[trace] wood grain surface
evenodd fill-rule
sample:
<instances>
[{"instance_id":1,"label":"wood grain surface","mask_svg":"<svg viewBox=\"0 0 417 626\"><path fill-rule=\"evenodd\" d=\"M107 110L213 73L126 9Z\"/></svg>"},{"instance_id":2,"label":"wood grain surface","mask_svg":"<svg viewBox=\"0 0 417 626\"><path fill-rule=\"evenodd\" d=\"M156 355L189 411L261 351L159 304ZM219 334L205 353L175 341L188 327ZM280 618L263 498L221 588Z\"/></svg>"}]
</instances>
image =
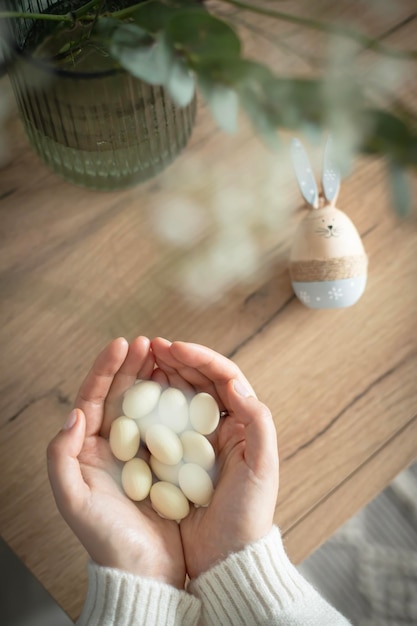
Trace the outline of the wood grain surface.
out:
<instances>
[{"instance_id":1,"label":"wood grain surface","mask_svg":"<svg viewBox=\"0 0 417 626\"><path fill-rule=\"evenodd\" d=\"M301 216L302 204L288 160L269 153L242 118L238 135L231 137L219 132L202 103L191 142L178 160L161 175L140 187L107 194L74 187L51 173L31 151L18 118L7 77L0 81L1 124L0 217L1 366L0 423L0 531L3 537L73 619L80 613L86 586L86 554L58 514L48 484L45 465L45 448L67 416L79 385L97 352L113 337L143 334L204 343L235 360L252 382L260 398L270 406L276 422L281 464L276 520L283 531L290 556L298 563L417 457L417 210L415 199L411 217L400 221L393 210L383 161L358 158L343 185L337 206L348 213L361 234L370 261L368 286L362 299L351 309L315 311L302 307L292 292L287 265L292 232ZM312 75L329 50L322 34L229 9L237 18L249 55L265 58L282 74ZM318 16L352 22L372 36L384 35L385 44L415 47L417 23L414 2L380 3L314 2ZM383 103L394 96L413 110L417 104L415 68L396 61L385 67L382 58L371 51L357 55L357 70L367 77L385 71L398 74L398 84L389 81L377 96ZM305 3L287 2L284 7L304 15L313 10ZM312 149L315 166L320 170L320 149ZM411 181L414 200L417 190L415 177Z\"/></svg>"}]
</instances>

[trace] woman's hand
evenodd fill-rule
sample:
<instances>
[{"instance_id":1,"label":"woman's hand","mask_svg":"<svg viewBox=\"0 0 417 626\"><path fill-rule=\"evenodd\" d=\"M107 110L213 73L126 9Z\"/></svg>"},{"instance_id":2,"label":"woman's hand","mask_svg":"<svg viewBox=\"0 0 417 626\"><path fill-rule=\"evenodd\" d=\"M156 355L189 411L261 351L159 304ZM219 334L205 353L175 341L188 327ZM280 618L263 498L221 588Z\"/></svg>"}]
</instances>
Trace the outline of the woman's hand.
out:
<instances>
[{"instance_id":1,"label":"woman's hand","mask_svg":"<svg viewBox=\"0 0 417 626\"><path fill-rule=\"evenodd\" d=\"M169 384L187 391L206 391L214 396L222 409L227 409L230 415L222 419L214 437L210 437L216 451L218 465L214 496L207 508L192 508L189 516L182 521L180 526L187 572L191 578L196 577L233 552L237 551L266 535L272 527L278 489L278 454L275 427L269 409L257 400L251 387L239 368L230 360L203 346L181 342L172 343L157 337L151 344L158 368L153 373L153 378L164 384Z\"/></svg>"},{"instance_id":2,"label":"woman's hand","mask_svg":"<svg viewBox=\"0 0 417 626\"><path fill-rule=\"evenodd\" d=\"M185 579L185 565L179 528L176 522L162 519L153 510L149 501L134 503L124 495L120 482L122 464L113 457L109 447L108 438L111 423L120 413L120 399L124 391L133 384L136 378L149 379L154 369L154 359L150 349L150 341L145 337L139 337L129 345L125 339L119 338L110 343L98 357L80 389L75 406L64 427L50 443L47 452L49 477L58 508L66 521L96 563L130 572L141 576L152 577L179 588L183 588Z\"/></svg>"}]
</instances>

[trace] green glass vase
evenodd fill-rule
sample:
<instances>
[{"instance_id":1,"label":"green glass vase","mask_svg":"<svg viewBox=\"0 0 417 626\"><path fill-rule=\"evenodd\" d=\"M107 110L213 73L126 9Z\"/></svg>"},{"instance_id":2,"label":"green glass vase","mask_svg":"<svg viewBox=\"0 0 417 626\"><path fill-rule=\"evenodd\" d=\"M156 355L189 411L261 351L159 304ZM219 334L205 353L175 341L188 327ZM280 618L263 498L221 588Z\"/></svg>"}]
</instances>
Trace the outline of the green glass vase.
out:
<instances>
[{"instance_id":1,"label":"green glass vase","mask_svg":"<svg viewBox=\"0 0 417 626\"><path fill-rule=\"evenodd\" d=\"M55 46L58 51L65 41L59 39L54 43L50 22L18 18L12 23L12 38L15 45L9 69L9 74L22 120L32 148L52 170L74 184L100 190L111 190L131 186L153 177L173 161L187 143L195 123L196 99L184 108L177 107L163 88L147 84L115 66L111 58L90 46L64 66L45 61L41 53L45 46ZM86 3L73 1L28 0L20 2L9 2L8 9L35 12L44 11L67 14ZM120 0L107 3L109 10L123 8L133 3Z\"/></svg>"}]
</instances>

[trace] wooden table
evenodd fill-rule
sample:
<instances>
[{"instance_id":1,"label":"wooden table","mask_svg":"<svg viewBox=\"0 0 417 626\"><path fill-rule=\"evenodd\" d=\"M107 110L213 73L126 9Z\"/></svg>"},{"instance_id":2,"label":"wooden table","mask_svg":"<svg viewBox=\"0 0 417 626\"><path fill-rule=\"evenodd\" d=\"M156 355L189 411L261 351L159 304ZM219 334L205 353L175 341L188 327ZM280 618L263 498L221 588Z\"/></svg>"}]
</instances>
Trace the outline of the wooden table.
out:
<instances>
[{"instance_id":1,"label":"wooden table","mask_svg":"<svg viewBox=\"0 0 417 626\"><path fill-rule=\"evenodd\" d=\"M79 614L85 591L85 553L55 509L45 470L45 448L70 410L77 388L97 352L113 337L123 335L130 339L140 334L201 342L233 358L252 382L260 398L271 407L276 421L281 459L281 485L275 520L283 530L288 553L298 563L384 487L417 456L417 220L415 203L410 219L398 220L391 205L384 166L380 160L358 158L349 179L344 182L338 205L348 213L358 227L370 258L369 281L364 297L352 309L313 311L303 307L292 293L287 267L289 246L302 203L288 161L270 154L242 120L236 138L219 133L206 109L201 105L193 138L183 155L161 176L135 189L109 193L87 191L64 182L49 171L30 150L12 104L1 135L10 141L0 173L1 249L1 307L0 534L73 619ZM284 72L310 73L324 46L321 34L242 15L238 19L252 20L253 31L241 24L249 53L260 54ZM386 43L407 47L415 44L416 20L411 17L414 2L400 2L393 11L360 13L366 4L347 1L336 5L345 23L351 16L372 35L387 33ZM401 81L396 95L411 108L417 104L415 73L413 81ZM359 72L373 72L383 59L369 52L357 57ZM0 82L2 102L10 91L6 77ZM321 2L319 11L328 16L330 2ZM283 48L273 45L279 33Z\"/></svg>"}]
</instances>

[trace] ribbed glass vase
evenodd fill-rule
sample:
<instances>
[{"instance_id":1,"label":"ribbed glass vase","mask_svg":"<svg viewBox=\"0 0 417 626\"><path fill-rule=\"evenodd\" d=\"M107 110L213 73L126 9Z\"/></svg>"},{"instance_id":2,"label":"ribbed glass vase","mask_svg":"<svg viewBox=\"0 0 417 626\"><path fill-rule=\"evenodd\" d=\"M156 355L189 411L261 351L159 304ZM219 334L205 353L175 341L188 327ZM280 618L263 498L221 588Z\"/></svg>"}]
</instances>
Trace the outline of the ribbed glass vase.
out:
<instances>
[{"instance_id":1,"label":"ribbed glass vase","mask_svg":"<svg viewBox=\"0 0 417 626\"><path fill-rule=\"evenodd\" d=\"M53 40L50 22L20 18L12 21L12 36L16 46L9 74L25 129L32 147L52 170L74 184L101 190L109 190L131 186L151 178L173 161L188 141L194 125L196 109L195 99L187 107L179 108L171 100L163 88L149 85L114 66L112 59L92 46L81 52L74 61L64 66L45 61L42 54L46 45L55 52L65 47L66 40ZM27 0L8 3L8 9L39 13L44 11L67 14L86 3L78 1ZM126 7L133 2L114 1L106 3L109 10Z\"/></svg>"}]
</instances>

